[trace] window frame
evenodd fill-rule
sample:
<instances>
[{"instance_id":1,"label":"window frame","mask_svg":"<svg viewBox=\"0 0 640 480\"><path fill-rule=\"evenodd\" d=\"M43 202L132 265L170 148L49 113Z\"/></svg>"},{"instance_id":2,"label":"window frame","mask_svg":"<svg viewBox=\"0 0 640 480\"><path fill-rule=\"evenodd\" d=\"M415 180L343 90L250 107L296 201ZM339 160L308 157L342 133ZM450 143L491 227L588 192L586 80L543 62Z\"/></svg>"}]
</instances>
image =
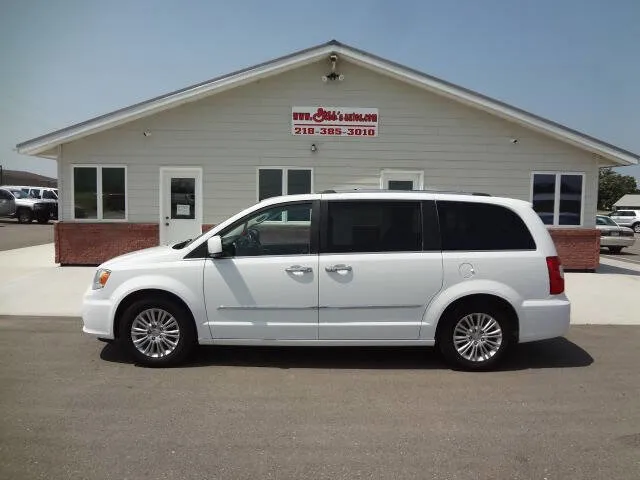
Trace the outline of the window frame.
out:
<instances>
[{"instance_id":1,"label":"window frame","mask_svg":"<svg viewBox=\"0 0 640 480\"><path fill-rule=\"evenodd\" d=\"M585 214L586 172L568 171L532 171L530 181L530 201L533 207L534 183L535 175L555 175L554 205L553 220L553 224L544 224L547 227L580 228L584 226ZM579 224L575 225L559 223L560 209L561 181L561 175L571 175L580 176L582 180L581 187L581 197L580 220Z\"/></svg>"},{"instance_id":2,"label":"window frame","mask_svg":"<svg viewBox=\"0 0 640 480\"><path fill-rule=\"evenodd\" d=\"M127 165L115 164L72 164L70 173L71 209L71 217L75 222L90 223L119 223L128 222L128 172ZM102 190L102 168L120 168L124 169L124 185L125 207L125 214L123 219L103 219L103 213ZM97 205L96 218L92 219L88 218L75 218L75 188L74 181L76 168L96 168L96 187Z\"/></svg>"},{"instance_id":3,"label":"window frame","mask_svg":"<svg viewBox=\"0 0 640 480\"><path fill-rule=\"evenodd\" d=\"M371 199L358 199L341 198L322 200L320 210L319 247L319 253L325 255L373 255L396 254L411 254L434 253L441 253L439 221L436 226L438 249L425 249L425 208L436 210L435 201L431 200L413 199L409 198L397 199L383 199L379 198ZM400 203L414 203L419 205L421 236L421 244L419 250L385 251L363 252L364 251L352 252L334 252L328 251L329 239L330 232L328 228L329 214L329 203L391 203L393 202Z\"/></svg>"},{"instance_id":4,"label":"window frame","mask_svg":"<svg viewBox=\"0 0 640 480\"><path fill-rule=\"evenodd\" d=\"M256 169L256 201L258 202L263 201L259 199L260 189L260 170L280 170L282 173L282 191L281 196L288 195L288 170L304 170L310 172L310 189L309 194L314 193L314 171L313 167L280 166L258 166Z\"/></svg>"},{"instance_id":5,"label":"window frame","mask_svg":"<svg viewBox=\"0 0 640 480\"><path fill-rule=\"evenodd\" d=\"M408 181L408 176L418 176L418 183L417 187L414 191L424 190L424 170L394 169L382 169L380 175L380 188L385 190L388 188L384 185L390 181L395 180L404 181ZM413 182L413 179L410 180Z\"/></svg>"},{"instance_id":6,"label":"window frame","mask_svg":"<svg viewBox=\"0 0 640 480\"><path fill-rule=\"evenodd\" d=\"M239 219L215 234L222 237L242 223L245 223L250 218L260 214L260 213L273 208L310 203L311 204L310 239L309 254L303 254L274 255L224 256L220 259L252 258L275 257L308 256L317 255L319 251L320 215L320 199L314 200L302 200L288 201L279 203L271 204L255 210ZM307 222L289 222L290 225L302 224ZM283 222L269 222L269 224L278 224ZM209 238L202 243L206 244Z\"/></svg>"}]
</instances>

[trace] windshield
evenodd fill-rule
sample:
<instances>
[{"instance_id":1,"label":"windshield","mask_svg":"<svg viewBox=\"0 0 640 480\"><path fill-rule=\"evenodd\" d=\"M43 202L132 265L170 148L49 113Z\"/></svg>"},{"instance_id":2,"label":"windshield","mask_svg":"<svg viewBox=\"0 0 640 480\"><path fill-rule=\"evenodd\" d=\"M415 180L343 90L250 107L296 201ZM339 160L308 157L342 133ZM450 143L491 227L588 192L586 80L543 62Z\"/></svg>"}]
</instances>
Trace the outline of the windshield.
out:
<instances>
[{"instance_id":1,"label":"windshield","mask_svg":"<svg viewBox=\"0 0 640 480\"><path fill-rule=\"evenodd\" d=\"M597 225L617 226L617 225L613 220L608 217L602 216L597 216L596 221Z\"/></svg>"},{"instance_id":2,"label":"windshield","mask_svg":"<svg viewBox=\"0 0 640 480\"><path fill-rule=\"evenodd\" d=\"M21 190L13 190L12 188L11 192L14 196L15 198L20 199L30 198L29 195Z\"/></svg>"}]
</instances>

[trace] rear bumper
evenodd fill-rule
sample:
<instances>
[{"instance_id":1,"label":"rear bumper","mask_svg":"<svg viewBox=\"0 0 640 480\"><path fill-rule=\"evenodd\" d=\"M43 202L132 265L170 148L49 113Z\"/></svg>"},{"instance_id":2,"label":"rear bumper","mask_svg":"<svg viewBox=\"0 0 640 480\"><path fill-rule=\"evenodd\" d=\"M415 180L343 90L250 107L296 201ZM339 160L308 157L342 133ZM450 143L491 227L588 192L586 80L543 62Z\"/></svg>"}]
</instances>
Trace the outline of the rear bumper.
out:
<instances>
[{"instance_id":1,"label":"rear bumper","mask_svg":"<svg viewBox=\"0 0 640 480\"><path fill-rule=\"evenodd\" d=\"M522 306L523 314L520 319L520 326L519 339L520 343L524 343L533 341L553 338L563 336L568 330L570 322L570 303L565 295L559 295L549 299L539 300L525 301Z\"/></svg>"},{"instance_id":2,"label":"rear bumper","mask_svg":"<svg viewBox=\"0 0 640 480\"><path fill-rule=\"evenodd\" d=\"M111 320L111 314L112 304L110 300L106 299L96 299L92 294L93 290L89 290L85 295L83 301L82 313L83 329L84 333L103 339L114 339L113 324Z\"/></svg>"},{"instance_id":3,"label":"rear bumper","mask_svg":"<svg viewBox=\"0 0 640 480\"><path fill-rule=\"evenodd\" d=\"M602 236L600 243L601 247L615 246L624 247L632 246L635 242L635 236L625 237L620 237Z\"/></svg>"}]
</instances>

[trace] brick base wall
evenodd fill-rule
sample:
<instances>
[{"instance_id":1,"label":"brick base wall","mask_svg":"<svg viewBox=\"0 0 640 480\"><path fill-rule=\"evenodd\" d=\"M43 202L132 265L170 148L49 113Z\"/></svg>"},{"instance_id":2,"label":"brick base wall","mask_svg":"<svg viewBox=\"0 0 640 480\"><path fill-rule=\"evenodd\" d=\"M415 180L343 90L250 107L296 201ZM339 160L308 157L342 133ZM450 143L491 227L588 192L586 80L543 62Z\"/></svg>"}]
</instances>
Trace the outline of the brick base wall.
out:
<instances>
[{"instance_id":1,"label":"brick base wall","mask_svg":"<svg viewBox=\"0 0 640 480\"><path fill-rule=\"evenodd\" d=\"M554 242L559 256L565 269L570 270L595 270L599 265L600 239L600 233L598 229L578 228L573 229L563 228L548 228Z\"/></svg>"},{"instance_id":2,"label":"brick base wall","mask_svg":"<svg viewBox=\"0 0 640 480\"><path fill-rule=\"evenodd\" d=\"M112 223L101 223L59 222L54 225L55 261L63 265L97 265L116 256L133 251L159 245L159 229L158 224Z\"/></svg>"},{"instance_id":3,"label":"brick base wall","mask_svg":"<svg viewBox=\"0 0 640 480\"><path fill-rule=\"evenodd\" d=\"M90 223L60 222L54 224L55 262L64 265L97 265L113 257L136 250L159 245L159 228L157 224L113 223ZM550 232L563 265L568 270L595 270L599 264L600 232L596 229L573 229L549 228ZM213 227L213 224L206 224L201 227L203 232Z\"/></svg>"}]
</instances>

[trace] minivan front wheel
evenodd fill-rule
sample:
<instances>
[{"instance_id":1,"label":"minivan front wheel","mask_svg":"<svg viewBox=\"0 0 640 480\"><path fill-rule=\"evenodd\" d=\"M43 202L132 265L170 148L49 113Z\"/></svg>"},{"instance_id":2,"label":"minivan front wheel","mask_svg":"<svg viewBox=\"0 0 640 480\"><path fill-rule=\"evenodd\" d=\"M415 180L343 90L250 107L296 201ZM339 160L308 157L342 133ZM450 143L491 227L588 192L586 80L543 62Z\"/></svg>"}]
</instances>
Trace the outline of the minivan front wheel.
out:
<instances>
[{"instance_id":1,"label":"minivan front wheel","mask_svg":"<svg viewBox=\"0 0 640 480\"><path fill-rule=\"evenodd\" d=\"M120 335L125 347L138 363L151 367L158 367L173 366L182 362L193 349L195 342L195 334L190 314L185 308L171 301L156 297L136 301L123 313Z\"/></svg>"},{"instance_id":2,"label":"minivan front wheel","mask_svg":"<svg viewBox=\"0 0 640 480\"><path fill-rule=\"evenodd\" d=\"M498 308L491 308L478 306L456 308L440 321L445 322L439 333L437 342L440 350L447 361L455 367L467 370L487 370L496 365L504 355L511 343L512 335L507 315Z\"/></svg>"}]
</instances>

